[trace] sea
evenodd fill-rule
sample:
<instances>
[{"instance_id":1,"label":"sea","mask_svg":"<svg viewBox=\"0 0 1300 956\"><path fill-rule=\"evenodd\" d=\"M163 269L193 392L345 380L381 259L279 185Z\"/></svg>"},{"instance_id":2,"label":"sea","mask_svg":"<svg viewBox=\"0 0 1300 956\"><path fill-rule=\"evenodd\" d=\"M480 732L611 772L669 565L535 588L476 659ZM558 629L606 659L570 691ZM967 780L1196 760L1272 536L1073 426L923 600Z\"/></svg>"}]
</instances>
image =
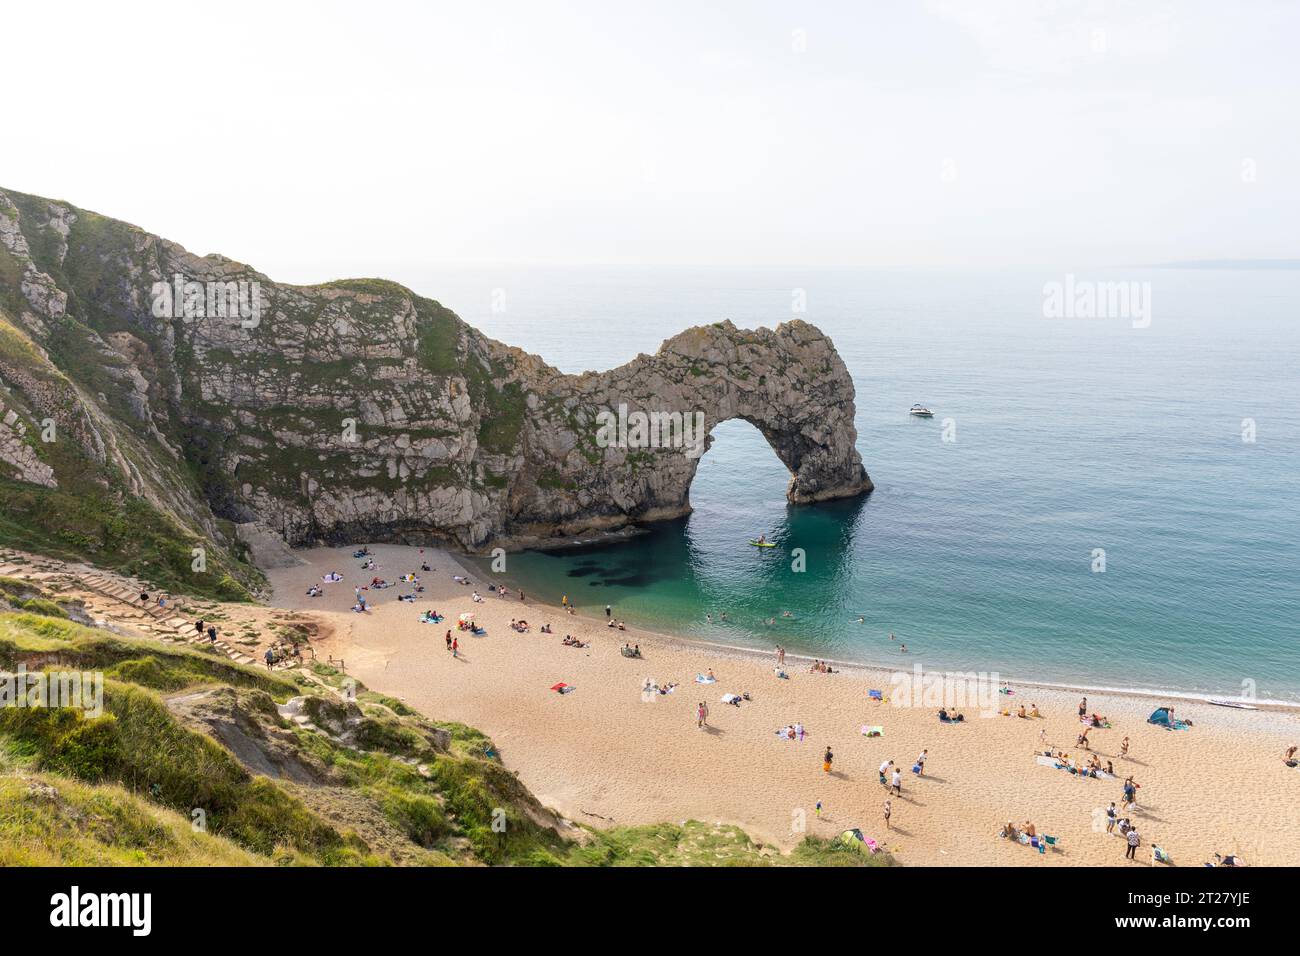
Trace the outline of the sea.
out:
<instances>
[{"instance_id":1,"label":"sea","mask_svg":"<svg viewBox=\"0 0 1300 956\"><path fill-rule=\"evenodd\" d=\"M786 650L835 662L997 674L1006 679L1072 686L1300 702L1300 518L1300 270L1132 267L1099 272L762 269L474 265L409 271L400 278L496 339L527 349L568 374L619 366L687 327L729 319L742 327L769 326L798 317L829 334L855 381L857 445L876 490L860 499L793 507L783 498L789 475L756 427L737 419L718 425L690 490L692 515L652 525L631 541L509 554L505 576L533 595L600 615L607 603L627 623L732 647ZM779 547L761 550L747 543L762 533ZM931 408L932 419L908 414L914 402Z\"/></svg>"}]
</instances>

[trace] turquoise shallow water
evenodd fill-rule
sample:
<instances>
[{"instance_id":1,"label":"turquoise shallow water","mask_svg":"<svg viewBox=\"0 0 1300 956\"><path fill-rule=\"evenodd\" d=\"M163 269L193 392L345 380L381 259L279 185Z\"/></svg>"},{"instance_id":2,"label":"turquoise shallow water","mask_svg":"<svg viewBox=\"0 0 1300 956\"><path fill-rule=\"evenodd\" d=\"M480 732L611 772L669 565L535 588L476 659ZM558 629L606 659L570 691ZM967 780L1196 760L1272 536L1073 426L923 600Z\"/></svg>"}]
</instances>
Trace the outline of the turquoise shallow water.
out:
<instances>
[{"instance_id":1,"label":"turquoise shallow water","mask_svg":"<svg viewBox=\"0 0 1300 956\"><path fill-rule=\"evenodd\" d=\"M695 513L625 545L509 557L509 576L540 597L598 610L609 601L626 620L732 645L787 648L814 656L897 665L901 656L887 638L891 630L926 667L974 670L1073 684L1237 694L1252 680L1259 697L1300 701L1300 522L1296 514L1300 440L1300 272L1154 270L1090 277L1152 282L1151 327L1135 328L1129 319L1046 319L1042 286L1062 274L863 273L644 269L473 269L403 276L489 334L535 352L566 372L619 365L689 325L730 318L740 325L773 325L791 316L792 289L807 291L807 318L832 336L857 385L858 446L877 491L860 501L792 509L782 498L788 474L754 427L738 421L719 425L691 490ZM905 410L918 400L936 410L933 420L910 419ZM744 543L761 531L782 546L762 552ZM792 547L807 551L807 572L791 571ZM1257 441L1241 441L1244 418L1256 420ZM1106 572L1092 572L1094 548L1106 550ZM955 424L956 442L940 440L948 418Z\"/></svg>"}]
</instances>

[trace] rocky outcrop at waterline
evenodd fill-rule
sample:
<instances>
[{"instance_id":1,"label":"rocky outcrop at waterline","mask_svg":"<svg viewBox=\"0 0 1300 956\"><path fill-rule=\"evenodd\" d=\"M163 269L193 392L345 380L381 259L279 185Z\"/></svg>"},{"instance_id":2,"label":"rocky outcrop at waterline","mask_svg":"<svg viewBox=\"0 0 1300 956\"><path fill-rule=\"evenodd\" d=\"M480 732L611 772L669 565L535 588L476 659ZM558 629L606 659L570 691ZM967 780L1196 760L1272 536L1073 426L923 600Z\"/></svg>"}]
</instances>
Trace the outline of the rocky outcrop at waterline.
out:
<instances>
[{"instance_id":1,"label":"rocky outcrop at waterline","mask_svg":"<svg viewBox=\"0 0 1300 956\"><path fill-rule=\"evenodd\" d=\"M726 322L690 329L613 371L565 375L531 354L490 340L439 304L391 282L364 278L306 287L279 284L243 264L218 256L200 257L135 227L57 202L0 190L0 372L6 405L27 422L25 452L6 445L0 473L10 480L60 482L60 468L73 468L117 495L132 497L235 550L269 530L292 545L379 539L444 541L470 549L608 530L688 512L690 483L714 425L737 417L757 426L791 474L787 497L798 504L860 494L872 488L855 446L854 384L828 337L804 321L749 331ZM53 422L59 441L47 445L33 438L40 422Z\"/></svg>"}]
</instances>

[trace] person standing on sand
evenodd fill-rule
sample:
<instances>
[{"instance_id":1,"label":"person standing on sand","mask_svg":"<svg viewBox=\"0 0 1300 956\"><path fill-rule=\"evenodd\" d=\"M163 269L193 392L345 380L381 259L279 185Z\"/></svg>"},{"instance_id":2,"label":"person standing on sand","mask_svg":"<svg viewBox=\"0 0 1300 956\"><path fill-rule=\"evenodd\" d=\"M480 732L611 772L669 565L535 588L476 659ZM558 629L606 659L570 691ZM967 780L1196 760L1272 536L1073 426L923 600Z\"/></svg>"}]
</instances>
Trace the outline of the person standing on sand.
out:
<instances>
[{"instance_id":1,"label":"person standing on sand","mask_svg":"<svg viewBox=\"0 0 1300 956\"><path fill-rule=\"evenodd\" d=\"M697 729L702 729L707 726L708 708L706 702L700 701L697 705Z\"/></svg>"},{"instance_id":2,"label":"person standing on sand","mask_svg":"<svg viewBox=\"0 0 1300 956\"><path fill-rule=\"evenodd\" d=\"M918 768L918 776L924 776L925 763L928 758L928 749L923 749L919 756L917 757L916 764Z\"/></svg>"},{"instance_id":3,"label":"person standing on sand","mask_svg":"<svg viewBox=\"0 0 1300 956\"><path fill-rule=\"evenodd\" d=\"M888 787L887 775L891 766L893 765L894 761L890 759L883 762L878 769L879 783L883 786Z\"/></svg>"},{"instance_id":4,"label":"person standing on sand","mask_svg":"<svg viewBox=\"0 0 1300 956\"><path fill-rule=\"evenodd\" d=\"M1084 718L1087 714L1087 698L1083 697L1078 706L1078 715L1080 719Z\"/></svg>"},{"instance_id":5,"label":"person standing on sand","mask_svg":"<svg viewBox=\"0 0 1300 956\"><path fill-rule=\"evenodd\" d=\"M785 657L785 650L783 646L778 646L776 650L777 658L777 665L780 667L784 665Z\"/></svg>"},{"instance_id":6,"label":"person standing on sand","mask_svg":"<svg viewBox=\"0 0 1300 956\"><path fill-rule=\"evenodd\" d=\"M1106 812L1107 821L1106 824L1106 833L1113 834L1117 819L1117 810L1114 802L1111 802Z\"/></svg>"},{"instance_id":7,"label":"person standing on sand","mask_svg":"<svg viewBox=\"0 0 1300 956\"><path fill-rule=\"evenodd\" d=\"M458 658L458 638L453 638L451 646L452 653L454 658Z\"/></svg>"},{"instance_id":8,"label":"person standing on sand","mask_svg":"<svg viewBox=\"0 0 1300 956\"><path fill-rule=\"evenodd\" d=\"M901 796L901 783L902 779L901 770L896 766L894 767L892 778L892 791L897 796Z\"/></svg>"},{"instance_id":9,"label":"person standing on sand","mask_svg":"<svg viewBox=\"0 0 1300 956\"><path fill-rule=\"evenodd\" d=\"M1121 757L1127 758L1129 746L1129 737L1125 736L1121 743Z\"/></svg>"},{"instance_id":10,"label":"person standing on sand","mask_svg":"<svg viewBox=\"0 0 1300 956\"><path fill-rule=\"evenodd\" d=\"M568 605L568 600L567 593L562 595L562 607L567 609Z\"/></svg>"},{"instance_id":11,"label":"person standing on sand","mask_svg":"<svg viewBox=\"0 0 1300 956\"><path fill-rule=\"evenodd\" d=\"M833 758L832 748L828 745L824 755L823 768L824 772L828 774L832 772Z\"/></svg>"},{"instance_id":12,"label":"person standing on sand","mask_svg":"<svg viewBox=\"0 0 1300 956\"><path fill-rule=\"evenodd\" d=\"M445 640L446 644L446 651L451 652L452 648L453 638L452 633L449 628L446 632Z\"/></svg>"},{"instance_id":13,"label":"person standing on sand","mask_svg":"<svg viewBox=\"0 0 1300 956\"><path fill-rule=\"evenodd\" d=\"M1130 860L1134 860L1136 851L1141 842L1137 829L1134 827L1129 830L1126 837L1127 847L1125 858Z\"/></svg>"},{"instance_id":14,"label":"person standing on sand","mask_svg":"<svg viewBox=\"0 0 1300 956\"><path fill-rule=\"evenodd\" d=\"M605 605L605 613L608 620L612 615L612 608L610 604Z\"/></svg>"},{"instance_id":15,"label":"person standing on sand","mask_svg":"<svg viewBox=\"0 0 1300 956\"><path fill-rule=\"evenodd\" d=\"M890 821L892 809L892 805L890 800L886 799L883 804L883 813L885 824L887 830L891 829Z\"/></svg>"}]
</instances>

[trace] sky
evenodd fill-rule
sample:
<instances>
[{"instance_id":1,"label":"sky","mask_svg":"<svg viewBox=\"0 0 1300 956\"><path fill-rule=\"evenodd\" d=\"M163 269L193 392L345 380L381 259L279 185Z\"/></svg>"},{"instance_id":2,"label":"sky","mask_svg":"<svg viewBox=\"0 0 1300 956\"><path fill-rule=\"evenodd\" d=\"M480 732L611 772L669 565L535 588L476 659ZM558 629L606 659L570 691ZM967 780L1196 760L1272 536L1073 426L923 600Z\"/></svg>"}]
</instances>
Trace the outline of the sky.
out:
<instances>
[{"instance_id":1,"label":"sky","mask_svg":"<svg viewBox=\"0 0 1300 956\"><path fill-rule=\"evenodd\" d=\"M1147 2L942 0L635 2L629 0L327 3L120 3L5 0L0 24L9 110L0 138L0 186L57 198L140 225L200 253L221 252L284 282L399 273L444 263L993 268L1027 265L1067 269L1198 259L1296 257L1300 201L1300 5L1272 0Z\"/></svg>"}]
</instances>

